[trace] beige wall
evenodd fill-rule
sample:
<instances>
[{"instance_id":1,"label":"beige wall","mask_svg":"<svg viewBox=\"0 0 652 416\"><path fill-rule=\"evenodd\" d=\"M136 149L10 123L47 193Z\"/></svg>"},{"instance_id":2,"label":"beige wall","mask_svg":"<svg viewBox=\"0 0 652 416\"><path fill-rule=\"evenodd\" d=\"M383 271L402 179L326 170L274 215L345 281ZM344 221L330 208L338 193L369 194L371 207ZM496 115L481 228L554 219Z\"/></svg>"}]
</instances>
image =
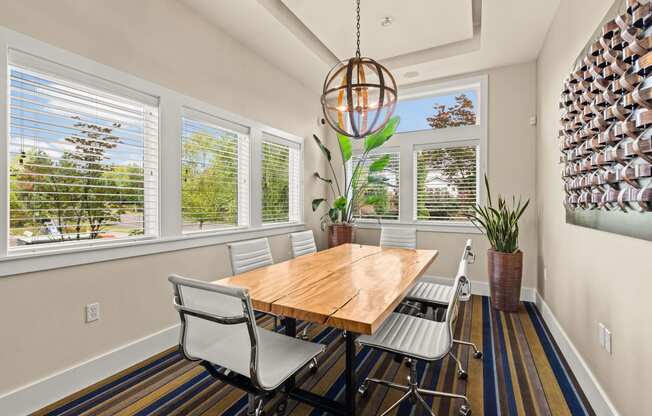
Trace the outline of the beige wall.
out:
<instances>
[{"instance_id":1,"label":"beige wall","mask_svg":"<svg viewBox=\"0 0 652 416\"><path fill-rule=\"evenodd\" d=\"M323 163L311 138L316 131L316 119L320 111L318 93L307 89L199 17L178 2L170 0L84 0L40 0L1 0L0 5L0 24L14 30L249 118L306 138L305 167L305 217L308 227L313 228L322 247L325 241L310 210L310 199L323 193L323 184L315 182L310 173ZM170 326L177 322L170 303L170 288L166 278L169 273L175 272L205 279L221 277L230 274L226 247L218 246L201 248L21 275L0 279L0 325L3 341L0 345L0 394L79 363ZM101 302L102 320L89 325L83 322L84 305L93 301ZM275 260L283 260L289 256L287 237L279 236L271 239Z\"/></svg>"},{"instance_id":2,"label":"beige wall","mask_svg":"<svg viewBox=\"0 0 652 416\"><path fill-rule=\"evenodd\" d=\"M528 63L492 69L485 72L488 76L488 174L494 198L500 193L511 198L512 194L532 199L531 206L525 214L521 223L520 247L524 253L524 262L523 287L535 287L537 279L536 259L537 255L535 185L534 167L535 163L535 128L529 124L530 118L536 114L536 75L534 62ZM489 247L485 238L478 234L463 234L432 232L418 232L418 248L440 249L440 255L427 272L427 276L454 277L465 240L472 238L478 259L470 269L471 280L487 282L487 272L486 251ZM357 242L377 244L379 240L379 230L358 229L356 233Z\"/></svg>"},{"instance_id":3,"label":"beige wall","mask_svg":"<svg viewBox=\"0 0 652 416\"><path fill-rule=\"evenodd\" d=\"M621 414L626 415L649 414L652 408L652 396L648 393L652 382L652 359L650 354L652 342L652 310L649 305L652 282L650 276L649 257L652 250L652 242L645 241L566 224L562 203L563 191L560 178L559 151L557 140L559 125L558 103L563 80L568 74L575 59L612 4L614 0L567 0L562 1L537 63L537 83L539 122L537 144L537 194L539 202L539 223L540 269L538 286L550 308L573 343ZM604 322L613 332L613 356L602 350L598 342L598 322ZM543 278L543 267L547 269L547 282Z\"/></svg>"}]
</instances>

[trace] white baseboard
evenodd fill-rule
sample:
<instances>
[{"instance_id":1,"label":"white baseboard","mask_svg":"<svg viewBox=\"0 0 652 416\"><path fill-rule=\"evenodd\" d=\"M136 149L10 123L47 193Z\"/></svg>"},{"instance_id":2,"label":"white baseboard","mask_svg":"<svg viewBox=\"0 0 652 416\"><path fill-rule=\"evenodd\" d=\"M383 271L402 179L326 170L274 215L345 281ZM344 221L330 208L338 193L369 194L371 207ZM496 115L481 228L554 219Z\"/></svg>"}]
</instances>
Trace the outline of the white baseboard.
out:
<instances>
[{"instance_id":1,"label":"white baseboard","mask_svg":"<svg viewBox=\"0 0 652 416\"><path fill-rule=\"evenodd\" d=\"M590 369L542 297L536 291L536 303L555 341L559 347L562 353L593 409L598 416L619 416L619 413Z\"/></svg>"},{"instance_id":2,"label":"white baseboard","mask_svg":"<svg viewBox=\"0 0 652 416\"><path fill-rule=\"evenodd\" d=\"M484 296L489 296L490 294L489 283L481 281L471 281L471 290L472 294ZM537 292L535 288L525 287L521 287L521 295L520 297L522 301L535 302L536 300L536 294ZM441 284L452 285L454 281L453 278L434 276L423 276L422 279L430 281Z\"/></svg>"},{"instance_id":3,"label":"white baseboard","mask_svg":"<svg viewBox=\"0 0 652 416\"><path fill-rule=\"evenodd\" d=\"M0 414L10 416L26 415L42 408L119 372L131 366L171 347L178 343L180 325L178 324L137 340L74 366L27 385L0 395Z\"/></svg>"}]
</instances>

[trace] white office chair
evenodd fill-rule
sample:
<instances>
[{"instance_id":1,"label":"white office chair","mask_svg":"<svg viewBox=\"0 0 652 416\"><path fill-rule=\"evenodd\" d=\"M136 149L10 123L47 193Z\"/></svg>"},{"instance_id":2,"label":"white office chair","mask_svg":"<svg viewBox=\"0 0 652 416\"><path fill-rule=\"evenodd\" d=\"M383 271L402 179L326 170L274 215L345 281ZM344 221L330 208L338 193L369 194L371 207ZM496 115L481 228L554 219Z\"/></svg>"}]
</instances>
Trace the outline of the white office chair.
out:
<instances>
[{"instance_id":1,"label":"white office chair","mask_svg":"<svg viewBox=\"0 0 652 416\"><path fill-rule=\"evenodd\" d=\"M416 249L417 243L417 233L416 228L394 227L387 227L383 226L381 229L380 244L381 247L392 247L401 248Z\"/></svg>"},{"instance_id":2,"label":"white office chair","mask_svg":"<svg viewBox=\"0 0 652 416\"><path fill-rule=\"evenodd\" d=\"M359 345L367 346L403 356L411 360L421 360L433 362L443 359L446 355L450 355L453 344L453 333L459 306L459 298L466 276L467 263L463 261L459 265L458 271L448 305L444 322L434 321L410 315L398 313L392 313L383 323L373 336L360 336L356 341ZM359 393L365 398L370 383L380 384L406 393L400 399L386 410L381 416L387 415L402 402L407 399L411 399L420 404L433 416L435 415L421 395L446 397L465 401L459 410L460 415L467 416L471 414L470 404L466 396L445 392L423 389L418 384L416 364L410 365L410 373L407 379L409 385L400 385L389 381L371 378L366 378L359 389Z\"/></svg>"},{"instance_id":3,"label":"white office chair","mask_svg":"<svg viewBox=\"0 0 652 416\"><path fill-rule=\"evenodd\" d=\"M249 398L248 415L261 416L265 397L271 395L287 380L308 364L316 362L316 356L325 350L325 346L300 340L258 327L256 323L250 298L246 289L217 285L173 275L168 278L174 288L174 306L180 315L181 325L180 350L187 360L199 361L213 377L247 391ZM287 395L278 407L279 413L284 413L287 401ZM219 371L215 366L219 366L229 370L229 375Z\"/></svg>"},{"instance_id":4,"label":"white office chair","mask_svg":"<svg viewBox=\"0 0 652 416\"><path fill-rule=\"evenodd\" d=\"M251 240L233 243L227 245L229 252L232 269L234 275L244 273L259 268L271 265L273 264L273 259L267 238ZM278 330L282 317L268 312L263 313L274 317L274 322L275 330Z\"/></svg>"},{"instance_id":5,"label":"white office chair","mask_svg":"<svg viewBox=\"0 0 652 416\"><path fill-rule=\"evenodd\" d=\"M273 259L267 238L260 238L262 239L251 240L228 244L233 275L239 274L262 267L272 265Z\"/></svg>"},{"instance_id":6,"label":"white office chair","mask_svg":"<svg viewBox=\"0 0 652 416\"><path fill-rule=\"evenodd\" d=\"M317 249L312 229L307 231L292 233L289 236L291 245L291 249L293 258L308 254L317 252Z\"/></svg>"},{"instance_id":7,"label":"white office chair","mask_svg":"<svg viewBox=\"0 0 652 416\"><path fill-rule=\"evenodd\" d=\"M447 307L454 287L443 284L441 284L420 280L410 289L405 298L407 301L416 302L424 306L431 306L436 308ZM460 262L468 265L474 262L475 256L472 250L472 240L468 239L465 245ZM468 278L463 281L460 297L460 301L469 301L471 294L471 284ZM474 349L474 357L478 359L482 359L482 353L475 344L467 341L454 339L454 343L470 347ZM467 378L468 374L461 364L457 357L451 353L457 363L458 369L458 376L463 379ZM425 308L419 308L423 314Z\"/></svg>"},{"instance_id":8,"label":"white office chair","mask_svg":"<svg viewBox=\"0 0 652 416\"><path fill-rule=\"evenodd\" d=\"M300 256L317 252L317 249L312 229L301 232L291 233L289 236L292 255L295 258ZM297 337L307 340L309 339L308 332L312 324L307 323L301 332Z\"/></svg>"}]
</instances>

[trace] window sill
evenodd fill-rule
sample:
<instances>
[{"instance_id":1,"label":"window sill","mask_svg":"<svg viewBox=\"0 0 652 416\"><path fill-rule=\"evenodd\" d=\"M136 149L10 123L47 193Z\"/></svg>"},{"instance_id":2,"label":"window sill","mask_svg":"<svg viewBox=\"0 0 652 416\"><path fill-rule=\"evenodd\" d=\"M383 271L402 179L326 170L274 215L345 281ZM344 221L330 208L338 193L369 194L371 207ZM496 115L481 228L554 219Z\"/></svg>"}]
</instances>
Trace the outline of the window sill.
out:
<instances>
[{"instance_id":1,"label":"window sill","mask_svg":"<svg viewBox=\"0 0 652 416\"><path fill-rule=\"evenodd\" d=\"M227 231L201 233L197 232L176 237L158 238L149 238L145 237L126 241L118 241L83 246L33 249L14 249L6 257L0 257L0 278L20 274L100 262L155 254L214 245L218 245L238 241L284 234L299 231L306 229L303 223L297 222L257 228L237 229L231 229Z\"/></svg>"},{"instance_id":2,"label":"window sill","mask_svg":"<svg viewBox=\"0 0 652 416\"><path fill-rule=\"evenodd\" d=\"M384 221L380 224L375 221L362 221L358 220L355 224L356 227L362 229L380 229L383 225L397 227L405 226L406 227L413 227L417 229L417 231L424 232L454 233L463 234L483 234L476 227L469 223L460 222L454 223L429 222L421 221L411 222L389 221Z\"/></svg>"}]
</instances>

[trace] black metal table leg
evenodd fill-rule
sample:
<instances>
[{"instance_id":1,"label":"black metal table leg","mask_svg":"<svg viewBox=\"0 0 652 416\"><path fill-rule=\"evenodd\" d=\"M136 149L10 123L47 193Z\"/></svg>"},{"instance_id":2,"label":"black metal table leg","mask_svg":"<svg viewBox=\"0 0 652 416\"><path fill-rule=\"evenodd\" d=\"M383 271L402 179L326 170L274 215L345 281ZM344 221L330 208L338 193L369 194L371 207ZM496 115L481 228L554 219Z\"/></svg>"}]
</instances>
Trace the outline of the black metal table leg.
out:
<instances>
[{"instance_id":1,"label":"black metal table leg","mask_svg":"<svg viewBox=\"0 0 652 416\"><path fill-rule=\"evenodd\" d=\"M347 331L346 338L346 349L345 353L346 357L345 374L346 379L345 394L345 406L348 415L355 416L356 412L356 369L355 356L356 358L355 342L356 334Z\"/></svg>"},{"instance_id":2,"label":"black metal table leg","mask_svg":"<svg viewBox=\"0 0 652 416\"><path fill-rule=\"evenodd\" d=\"M296 319L294 318L285 317L284 319L285 331L286 335L293 338L296 337ZM291 391L295 386L295 376L291 376L285 384L286 392Z\"/></svg>"}]
</instances>

